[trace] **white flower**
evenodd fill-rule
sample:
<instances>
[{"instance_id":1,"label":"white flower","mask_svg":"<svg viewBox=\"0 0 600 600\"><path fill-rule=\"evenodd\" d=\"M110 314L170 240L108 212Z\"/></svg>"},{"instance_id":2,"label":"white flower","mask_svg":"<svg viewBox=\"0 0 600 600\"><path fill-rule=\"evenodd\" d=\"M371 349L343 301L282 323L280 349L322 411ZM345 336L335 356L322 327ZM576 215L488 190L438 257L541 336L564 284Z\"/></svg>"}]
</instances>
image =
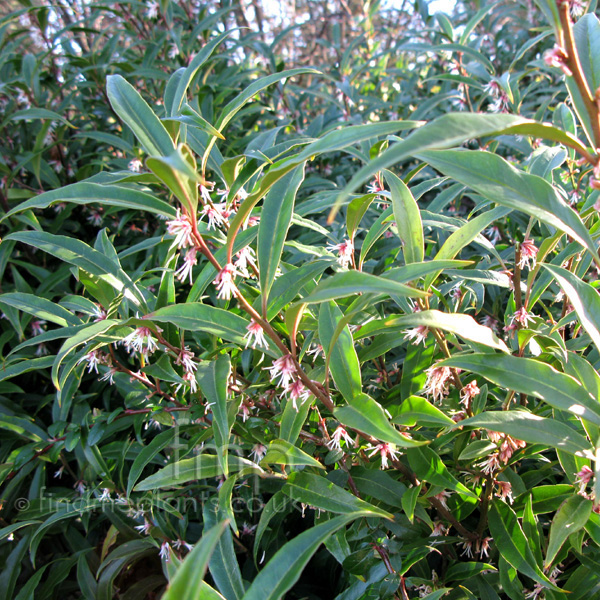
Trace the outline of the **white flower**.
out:
<instances>
[{"instance_id":1,"label":"white flower","mask_svg":"<svg viewBox=\"0 0 600 600\"><path fill-rule=\"evenodd\" d=\"M182 266L175 272L177 279L182 282L189 278L190 286L193 282L192 277L192 273L193 267L197 264L196 249L195 247L191 247L186 252Z\"/></svg>"},{"instance_id":2,"label":"white flower","mask_svg":"<svg viewBox=\"0 0 600 600\"><path fill-rule=\"evenodd\" d=\"M432 396L434 401L441 402L444 397L448 395L449 391L449 383L452 375L449 367L439 367L433 366L426 370L427 376L426 384L424 389L425 393Z\"/></svg>"},{"instance_id":3,"label":"white flower","mask_svg":"<svg viewBox=\"0 0 600 600\"><path fill-rule=\"evenodd\" d=\"M341 425L339 425L331 436L331 440L327 443L327 447L331 450L341 450L341 440L344 440L348 446L355 446L354 441L352 437L348 434L345 428Z\"/></svg>"},{"instance_id":4,"label":"white flower","mask_svg":"<svg viewBox=\"0 0 600 600\"><path fill-rule=\"evenodd\" d=\"M352 262L353 258L354 248L352 241L353 240L347 239L342 242L338 244L328 244L327 249L331 251L336 251L338 254L337 262L343 267L348 267Z\"/></svg>"},{"instance_id":5,"label":"white flower","mask_svg":"<svg viewBox=\"0 0 600 600\"><path fill-rule=\"evenodd\" d=\"M218 291L217 298L225 300L229 300L237 289L234 282L234 279L237 273L233 264L228 263L218 274L213 282Z\"/></svg>"},{"instance_id":6,"label":"white flower","mask_svg":"<svg viewBox=\"0 0 600 600\"><path fill-rule=\"evenodd\" d=\"M224 224L225 220L221 211L218 205L212 205L212 203L206 203L203 208L203 215L208 216L208 222L207 226L208 230L216 229Z\"/></svg>"},{"instance_id":7,"label":"white flower","mask_svg":"<svg viewBox=\"0 0 600 600\"><path fill-rule=\"evenodd\" d=\"M257 444L253 446L253 447L250 453L250 457L254 457L254 462L259 463L265 456L267 451L267 447L261 444Z\"/></svg>"},{"instance_id":8,"label":"white flower","mask_svg":"<svg viewBox=\"0 0 600 600\"><path fill-rule=\"evenodd\" d=\"M83 362L87 362L87 372L90 373L93 369L98 375L98 365L103 363L103 357L102 353L98 350L92 350L80 359L77 364L79 364Z\"/></svg>"},{"instance_id":9,"label":"white flower","mask_svg":"<svg viewBox=\"0 0 600 600\"><path fill-rule=\"evenodd\" d=\"M123 343L129 352L135 351L147 356L158 349L158 344L153 338L153 333L148 327L138 327L130 334L123 339ZM159 329L157 330L160 332L163 330Z\"/></svg>"},{"instance_id":10,"label":"white flower","mask_svg":"<svg viewBox=\"0 0 600 600\"><path fill-rule=\"evenodd\" d=\"M172 59L179 55L180 52L178 47L176 43L173 43L169 49L168 54L168 58Z\"/></svg>"},{"instance_id":11,"label":"white flower","mask_svg":"<svg viewBox=\"0 0 600 600\"><path fill-rule=\"evenodd\" d=\"M285 392L290 395L294 409L298 412L298 406L297 402L299 399L301 405L303 405L310 395L310 392L306 389L304 385L300 379L296 379L296 380L286 387Z\"/></svg>"},{"instance_id":12,"label":"white flower","mask_svg":"<svg viewBox=\"0 0 600 600\"><path fill-rule=\"evenodd\" d=\"M296 368L291 355L287 354L281 357L280 357L274 361L272 366L267 368L270 372L271 381L277 384L277 379L279 376L279 385L287 388L292 381L294 375L296 375Z\"/></svg>"},{"instance_id":13,"label":"white flower","mask_svg":"<svg viewBox=\"0 0 600 600\"><path fill-rule=\"evenodd\" d=\"M372 452L367 456L372 457L376 454L379 453L381 457L381 469L386 469L388 466L388 457L392 457L392 460L397 460L398 456L398 452L388 443L380 443L376 445L369 444L365 449Z\"/></svg>"},{"instance_id":14,"label":"white flower","mask_svg":"<svg viewBox=\"0 0 600 600\"><path fill-rule=\"evenodd\" d=\"M268 343L265 337L264 330L260 324L251 319L250 324L246 327L248 333L244 337L244 339L247 339L246 348L250 345L252 348L256 348L257 345L268 349Z\"/></svg>"},{"instance_id":15,"label":"white flower","mask_svg":"<svg viewBox=\"0 0 600 600\"><path fill-rule=\"evenodd\" d=\"M170 553L170 547L169 543L165 541L161 545L160 551L159 554L160 558L166 561L167 562L169 561Z\"/></svg>"},{"instance_id":16,"label":"white flower","mask_svg":"<svg viewBox=\"0 0 600 600\"><path fill-rule=\"evenodd\" d=\"M177 210L176 218L167 222L167 230L169 234L176 236L175 243L179 249L194 245L193 236L193 227L190 218L185 214L182 215L179 209Z\"/></svg>"}]
</instances>

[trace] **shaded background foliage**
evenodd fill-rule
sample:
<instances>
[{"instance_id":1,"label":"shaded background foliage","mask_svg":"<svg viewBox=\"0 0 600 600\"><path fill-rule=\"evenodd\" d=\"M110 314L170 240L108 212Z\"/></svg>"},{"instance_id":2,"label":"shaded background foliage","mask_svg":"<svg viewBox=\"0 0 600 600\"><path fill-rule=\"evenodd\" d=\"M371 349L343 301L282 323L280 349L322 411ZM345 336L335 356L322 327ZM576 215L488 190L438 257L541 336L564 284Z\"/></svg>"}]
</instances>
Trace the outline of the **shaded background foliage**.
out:
<instances>
[{"instance_id":1,"label":"shaded background foliage","mask_svg":"<svg viewBox=\"0 0 600 600\"><path fill-rule=\"evenodd\" d=\"M490 330L444 324L437 312L420 323L409 290L390 286L390 269L411 266L401 219L395 224L404 188L393 175L376 167L367 187L329 225L328 212L357 172L398 144L403 128L373 129L387 121L431 121L453 112L505 113L555 124L554 133L531 129L514 136L508 119L470 131L450 146L487 150L552 185L561 200L550 208L572 203L595 238L597 193L572 148L557 145L557 130L583 137L560 73L541 58L554 43L549 2L458 2L452 15L430 15L426 2L402 2L394 8L358 1L296 1L280 19L258 0L242 4L178 2L56 3L5 4L0 22L1 204L5 214L0 248L2 377L0 392L2 511L0 586L10 598L154 598L185 580L191 598L255 598L259 572L291 597L350 598L426 597L477 598L567 597L553 583L580 599L598 594L599 522L582 480L597 442L598 411L593 404L581 420L535 383L555 378L547 363L577 378L597 401L595 337L571 293L566 301L549 273L531 268L522 279L532 318L516 326L513 315L522 305L515 254L528 239L542 250L539 260L570 267L588 295L597 275L591 255L523 203L523 212L492 212L485 188L444 164L442 156L419 146L393 166L420 207L426 259L438 258L452 232L462 232L448 258L474 261L443 265L442 276L414 275L398 281L434 291L425 307L453 315L470 314L502 336L515 357ZM146 160L149 152L131 130L137 111L118 112L116 93L137 97L116 77L112 94L106 78L124 76L173 136L182 131L193 155L204 156L212 127L253 82L274 74L272 83L251 96L229 122L201 174L225 190L236 206L254 189L285 160L315 146L296 195L286 202L287 178L253 215L270 217L291 200L294 212L281 263L281 304L270 319L278 335L290 336L297 298L317 298L298 323L300 354L311 380L330 386L335 406L307 401L298 409L265 375L276 348L266 354L245 345L240 309L217 295L206 259L193 266L193 287L174 278L177 250L163 223L180 203ZM48 238L33 238L32 231L82 241L109 260L132 294L120 294L61 248L49 253ZM223 310L236 330L232 340L213 326L187 328L181 314L156 313L188 301ZM190 83L186 110L168 111L169 85L211 43L216 45ZM29 199L83 181L103 186L107 197L73 203L59 193L30 211L18 207ZM439 331L444 331L464 381L435 388L431 369L442 357ZM130 336L149 312L161 351L139 359ZM106 201L114 190L144 192L162 200L151 213ZM55 373L61 384L58 392L50 372L69 339L93 326L98 330ZM377 290L340 266L348 236L365 273L380 276ZM303 534L308 566L292 563L286 576L276 573L277 565L302 553L286 544ZM523 405L512 425L492 419L514 397ZM182 356L184 340L201 364L191 386ZM205 221L201 231L213 251L225 244L227 230L210 232ZM559 399L584 393L566 376L555 384ZM260 308L262 287L248 279L239 288ZM348 318L338 349L327 347L343 312ZM130 337L129 347L110 347L95 366L90 353ZM193 460L193 477L164 469ZM404 450L402 431L429 445ZM554 439L542 442L527 427L530 412L536 428ZM254 240L258 227L249 227L239 237L259 250ZM531 369L532 388L509 374ZM194 583L185 565L198 575L208 566L207 584ZM323 356L306 354L325 346L333 381L328 378ZM480 419L462 431L452 425L467 416ZM492 373L489 356L504 369L506 382ZM279 80L283 70L317 67ZM491 469L489 460L503 450L502 465ZM588 15L589 39L594 41L598 28ZM352 435L334 438L341 422ZM372 126L362 137L351 126ZM219 525L224 517L234 518L231 529ZM452 116L439 129L458 127ZM218 450L229 439L229 459ZM314 139L330 141L323 153ZM223 459L232 473L223 480ZM394 326L385 318L406 316ZM103 330L107 315L117 323Z\"/></svg>"}]
</instances>

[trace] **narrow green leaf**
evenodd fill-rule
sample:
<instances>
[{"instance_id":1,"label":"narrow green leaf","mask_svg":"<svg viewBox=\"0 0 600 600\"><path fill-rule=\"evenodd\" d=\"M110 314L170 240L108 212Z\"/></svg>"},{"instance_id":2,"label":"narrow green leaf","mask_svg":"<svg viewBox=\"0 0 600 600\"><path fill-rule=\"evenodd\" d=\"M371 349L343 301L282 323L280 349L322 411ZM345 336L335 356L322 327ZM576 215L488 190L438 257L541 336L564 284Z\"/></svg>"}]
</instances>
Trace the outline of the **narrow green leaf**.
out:
<instances>
[{"instance_id":1,"label":"narrow green leaf","mask_svg":"<svg viewBox=\"0 0 600 600\"><path fill-rule=\"evenodd\" d=\"M408 426L422 425L445 426L456 426L455 422L442 411L422 397L411 395L402 402L398 407L394 406L389 408L393 416L392 423Z\"/></svg>"},{"instance_id":2,"label":"narrow green leaf","mask_svg":"<svg viewBox=\"0 0 600 600\"><path fill-rule=\"evenodd\" d=\"M134 491L146 491L155 489L176 487L187 482L221 476L223 473L217 455L202 454L193 458L185 459L169 465L143 480L134 487ZM235 471L247 468L262 472L259 466L246 459L235 456L229 456L229 471Z\"/></svg>"},{"instance_id":3,"label":"narrow green leaf","mask_svg":"<svg viewBox=\"0 0 600 600\"><path fill-rule=\"evenodd\" d=\"M263 301L263 314L266 313L268 296L272 285L275 279L294 209L296 194L304 178L304 166L302 165L284 176L272 187L264 200L258 232L257 249L257 254L260 276L259 274L260 285Z\"/></svg>"},{"instance_id":4,"label":"narrow green leaf","mask_svg":"<svg viewBox=\"0 0 600 600\"><path fill-rule=\"evenodd\" d=\"M231 364L229 355L223 354L215 361L208 363L202 363L198 365L197 378L201 390L210 406L213 417L213 430L217 455L223 473L227 478L228 472L228 464L227 460L229 440L231 425L228 420L227 401L227 393L229 377L231 372Z\"/></svg>"},{"instance_id":5,"label":"narrow green leaf","mask_svg":"<svg viewBox=\"0 0 600 600\"><path fill-rule=\"evenodd\" d=\"M591 338L595 345L600 351L600 297L597 289L588 284L566 269L555 265L547 264L541 265L550 272L560 285L575 310L581 324Z\"/></svg>"},{"instance_id":6,"label":"narrow green leaf","mask_svg":"<svg viewBox=\"0 0 600 600\"><path fill-rule=\"evenodd\" d=\"M371 293L393 295L404 297L419 298L429 297L427 293L420 290L392 280L391 276L385 278L354 270L339 272L321 282L313 292L304 298L302 302L307 304L324 302L361 293Z\"/></svg>"},{"instance_id":7,"label":"narrow green leaf","mask_svg":"<svg viewBox=\"0 0 600 600\"><path fill-rule=\"evenodd\" d=\"M261 462L268 464L279 464L291 466L300 466L305 465L324 469L323 465L318 461L291 443L281 439L270 442L265 455Z\"/></svg>"},{"instance_id":8,"label":"narrow green leaf","mask_svg":"<svg viewBox=\"0 0 600 600\"><path fill-rule=\"evenodd\" d=\"M331 348L331 343L338 324L343 317L342 313L334 302L326 302L321 305L319 315L319 337L327 358L332 377L338 389L347 401L361 393L362 385L360 367L352 336L347 326L342 331Z\"/></svg>"},{"instance_id":9,"label":"narrow green leaf","mask_svg":"<svg viewBox=\"0 0 600 600\"><path fill-rule=\"evenodd\" d=\"M238 28L234 28L225 32L220 35L209 40L194 57L190 63L180 74L177 78L177 85L173 94L169 101L165 100L165 106L170 116L176 116L180 110L191 82L200 68L210 57L214 51L226 38L234 33Z\"/></svg>"},{"instance_id":10,"label":"narrow green leaf","mask_svg":"<svg viewBox=\"0 0 600 600\"><path fill-rule=\"evenodd\" d=\"M0 295L0 303L6 304L24 312L54 323L62 327L81 325L81 321L76 315L62 306L45 298L31 294L19 292L11 292Z\"/></svg>"},{"instance_id":11,"label":"narrow green leaf","mask_svg":"<svg viewBox=\"0 0 600 600\"><path fill-rule=\"evenodd\" d=\"M349 405L334 409L334 416L344 425L372 436L384 442L392 443L401 448L409 448L423 445L427 443L414 440L400 432L390 424L389 420L380 404L366 394L360 393L349 400Z\"/></svg>"},{"instance_id":12,"label":"narrow green leaf","mask_svg":"<svg viewBox=\"0 0 600 600\"><path fill-rule=\"evenodd\" d=\"M245 345L244 337L247 333L248 321L233 313L222 309L195 302L179 304L163 307L146 316L148 321L170 323L182 329L192 331L204 331L235 343Z\"/></svg>"},{"instance_id":13,"label":"narrow green leaf","mask_svg":"<svg viewBox=\"0 0 600 600\"><path fill-rule=\"evenodd\" d=\"M228 526L228 521L224 520L209 529L186 557L170 582L162 600L203 600L207 597L203 594L203 579L206 572L209 560L221 536Z\"/></svg>"},{"instance_id":14,"label":"narrow green leaf","mask_svg":"<svg viewBox=\"0 0 600 600\"><path fill-rule=\"evenodd\" d=\"M464 248L478 237L485 228L495 221L505 216L512 211L503 207L496 207L496 208L479 215L452 233L445 242L436 255L434 261L452 259ZM432 273L425 278L424 287L427 290L442 270Z\"/></svg>"},{"instance_id":15,"label":"narrow green leaf","mask_svg":"<svg viewBox=\"0 0 600 600\"><path fill-rule=\"evenodd\" d=\"M446 313L436 310L427 310L401 316L392 316L382 319L371 321L363 326L356 334L357 340L384 332L388 332L393 329L407 329L413 327L426 327L432 329L439 329L457 335L466 340L485 345L505 352L509 351L506 345L490 328L479 324L469 315L457 313Z\"/></svg>"},{"instance_id":16,"label":"narrow green leaf","mask_svg":"<svg viewBox=\"0 0 600 600\"><path fill-rule=\"evenodd\" d=\"M355 197L349 204L346 210L346 221L347 231L349 239L353 240L359 225L364 215L373 201L378 196L375 194L365 194L367 195Z\"/></svg>"},{"instance_id":17,"label":"narrow green leaf","mask_svg":"<svg viewBox=\"0 0 600 600\"><path fill-rule=\"evenodd\" d=\"M369 516L359 512L336 517L318 525L302 533L286 544L277 552L257 576L244 596L243 600L280 600L285 594L296 583L305 567L320 545L339 529L351 521L362 516Z\"/></svg>"},{"instance_id":18,"label":"narrow green leaf","mask_svg":"<svg viewBox=\"0 0 600 600\"><path fill-rule=\"evenodd\" d=\"M586 524L591 514L593 503L592 501L578 494L575 494L563 502L553 518L550 529L545 561L544 562L544 568L548 568L551 565L563 544L569 536L583 528Z\"/></svg>"},{"instance_id":19,"label":"narrow green leaf","mask_svg":"<svg viewBox=\"0 0 600 600\"><path fill-rule=\"evenodd\" d=\"M119 264L106 255L92 248L87 244L78 239L39 231L20 231L8 235L3 239L19 241L40 249L93 275L97 275L138 306L143 306L145 301L140 291L122 269Z\"/></svg>"},{"instance_id":20,"label":"narrow green leaf","mask_svg":"<svg viewBox=\"0 0 600 600\"><path fill-rule=\"evenodd\" d=\"M489 513L489 528L496 545L501 555L513 568L549 589L558 590L546 577L538 566L528 544L527 539L518 521L515 513L508 505L501 501L492 501Z\"/></svg>"},{"instance_id":21,"label":"narrow green leaf","mask_svg":"<svg viewBox=\"0 0 600 600\"><path fill-rule=\"evenodd\" d=\"M304 472L295 472L290 475L282 491L293 500L330 512L345 514L361 511L365 514L369 513L374 517L381 517L393 520L392 514L358 498L349 492L329 481L325 477Z\"/></svg>"},{"instance_id":22,"label":"narrow green leaf","mask_svg":"<svg viewBox=\"0 0 600 600\"><path fill-rule=\"evenodd\" d=\"M419 158L426 161L437 170L476 191L493 202L525 213L570 235L597 258L595 244L578 214L564 201L551 184L544 179L518 170L500 156L484 151L452 150L436 150L425 152L419 152Z\"/></svg>"},{"instance_id":23,"label":"narrow green leaf","mask_svg":"<svg viewBox=\"0 0 600 600\"><path fill-rule=\"evenodd\" d=\"M177 433L177 429L173 427L158 434L148 445L144 447L136 457L129 471L127 486L127 496L129 496L134 486L137 482L144 468L148 464L165 448L172 442Z\"/></svg>"},{"instance_id":24,"label":"narrow green leaf","mask_svg":"<svg viewBox=\"0 0 600 600\"><path fill-rule=\"evenodd\" d=\"M176 212L174 207L163 201L145 192L115 185L101 185L96 183L80 182L59 189L45 192L19 204L1 218L0 222L18 213L32 209L43 209L60 202L69 202L81 205L96 203L107 206L114 206L127 209L142 210L169 217L175 217Z\"/></svg>"},{"instance_id":25,"label":"narrow green leaf","mask_svg":"<svg viewBox=\"0 0 600 600\"><path fill-rule=\"evenodd\" d=\"M78 332L64 342L52 365L52 381L57 389L61 389L58 377L59 368L67 356L71 354L78 346L93 340L121 322L113 319L106 319L91 324Z\"/></svg>"},{"instance_id":26,"label":"narrow green leaf","mask_svg":"<svg viewBox=\"0 0 600 600\"><path fill-rule=\"evenodd\" d=\"M384 175L390 189L394 218L403 247L405 262L410 263L422 262L424 258L424 240L423 227L419 207L407 185L398 177L390 171L385 170Z\"/></svg>"},{"instance_id":27,"label":"narrow green leaf","mask_svg":"<svg viewBox=\"0 0 600 600\"><path fill-rule=\"evenodd\" d=\"M144 149L148 154L156 156L168 156L174 149L174 144L168 132L149 106L136 90L121 75L108 75L107 80L107 93L113 109L122 120L129 126Z\"/></svg>"},{"instance_id":28,"label":"narrow green leaf","mask_svg":"<svg viewBox=\"0 0 600 600\"><path fill-rule=\"evenodd\" d=\"M479 354L471 354L454 357L440 362L438 366L448 366L460 368L478 374L499 386L543 400L552 407L568 412L600 426L600 404L572 377L556 370L552 367L537 360L509 355Z\"/></svg>"},{"instance_id":29,"label":"narrow green leaf","mask_svg":"<svg viewBox=\"0 0 600 600\"><path fill-rule=\"evenodd\" d=\"M435 451L428 447L422 447L418 448L411 448L405 452L411 467L419 479L444 488L453 490L461 494L471 497L477 498L477 495L472 492L456 479L449 471L442 460Z\"/></svg>"}]
</instances>

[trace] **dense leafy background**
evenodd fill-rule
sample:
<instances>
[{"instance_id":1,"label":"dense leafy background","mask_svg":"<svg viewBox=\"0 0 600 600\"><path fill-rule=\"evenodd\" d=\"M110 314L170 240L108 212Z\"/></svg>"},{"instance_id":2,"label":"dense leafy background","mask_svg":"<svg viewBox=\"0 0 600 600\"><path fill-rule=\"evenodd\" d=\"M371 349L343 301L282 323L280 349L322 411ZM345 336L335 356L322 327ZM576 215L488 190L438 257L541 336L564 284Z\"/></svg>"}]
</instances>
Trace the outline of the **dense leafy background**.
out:
<instances>
[{"instance_id":1,"label":"dense leafy background","mask_svg":"<svg viewBox=\"0 0 600 600\"><path fill-rule=\"evenodd\" d=\"M600 520L596 471L600 439L600 301L598 297L598 107L592 97L600 84L599 25L595 2L569 2L580 66L549 64L554 43L569 45L555 0L457 3L451 14L430 14L427 1L403 2L393 8L365 2L303 0L276 16L258 0L241 5L193 2L56 2L8 2L0 19L0 236L0 352L0 484L0 588L6 598L177 599L377 598L590 599L600 594ZM230 290L228 264L235 264L235 286Z\"/></svg>"}]
</instances>

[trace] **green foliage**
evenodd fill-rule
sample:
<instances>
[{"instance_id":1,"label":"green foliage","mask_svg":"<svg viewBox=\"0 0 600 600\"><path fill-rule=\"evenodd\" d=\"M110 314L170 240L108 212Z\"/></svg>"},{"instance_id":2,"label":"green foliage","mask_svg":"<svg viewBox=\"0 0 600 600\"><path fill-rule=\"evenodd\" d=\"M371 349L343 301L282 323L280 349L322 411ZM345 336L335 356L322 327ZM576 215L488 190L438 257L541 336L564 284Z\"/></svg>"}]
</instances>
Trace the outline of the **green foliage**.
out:
<instances>
[{"instance_id":1,"label":"green foliage","mask_svg":"<svg viewBox=\"0 0 600 600\"><path fill-rule=\"evenodd\" d=\"M600 109L595 97L600 75L598 2L558 2L458 2L452 14L429 15L427 2L405 3L401 10L366 2L341 3L335 17L320 0L295 3L303 22L279 23L255 2L252 21L243 5L182 2L37 4L22 0L0 16L1 156L0 213L0 441L0 588L5 598L173 598L243 600L293 598L591 599L600 595L600 309L598 296L600 176Z\"/></svg>"}]
</instances>

